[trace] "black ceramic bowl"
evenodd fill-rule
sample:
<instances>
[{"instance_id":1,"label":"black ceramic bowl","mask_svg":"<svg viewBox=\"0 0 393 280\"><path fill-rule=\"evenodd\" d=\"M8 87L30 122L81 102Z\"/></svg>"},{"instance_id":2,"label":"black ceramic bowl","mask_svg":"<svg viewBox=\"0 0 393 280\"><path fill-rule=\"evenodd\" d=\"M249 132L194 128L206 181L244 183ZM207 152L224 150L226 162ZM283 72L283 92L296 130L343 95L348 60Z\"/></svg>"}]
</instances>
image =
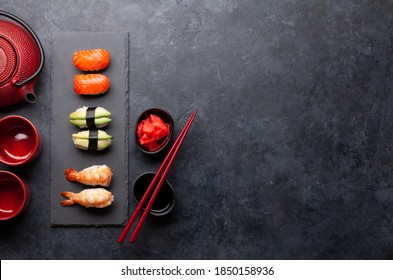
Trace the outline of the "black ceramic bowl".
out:
<instances>
[{"instance_id":1,"label":"black ceramic bowl","mask_svg":"<svg viewBox=\"0 0 393 280\"><path fill-rule=\"evenodd\" d=\"M173 208L175 203L175 199L174 190L170 183L166 179L162 186L150 211L150 214L156 216L162 216L168 214ZM138 177L134 184L134 196L137 203L141 200L144 194L154 177L156 173L149 172L143 174ZM149 200L154 190L153 190L144 205L143 210L147 205Z\"/></svg>"},{"instance_id":2,"label":"black ceramic bowl","mask_svg":"<svg viewBox=\"0 0 393 280\"><path fill-rule=\"evenodd\" d=\"M137 145L139 149L145 153L150 154L155 154L163 150L165 147L169 142L172 136L174 127L174 122L172 117L169 113L164 110L156 108L151 108L142 113L138 119L135 128L135 140ZM162 142L160 142L158 148L152 151L148 149L143 145L139 143L139 138L137 132L138 128L138 124L149 117L151 114L156 115L162 119L168 126L169 132L169 134L167 138L162 139Z\"/></svg>"}]
</instances>

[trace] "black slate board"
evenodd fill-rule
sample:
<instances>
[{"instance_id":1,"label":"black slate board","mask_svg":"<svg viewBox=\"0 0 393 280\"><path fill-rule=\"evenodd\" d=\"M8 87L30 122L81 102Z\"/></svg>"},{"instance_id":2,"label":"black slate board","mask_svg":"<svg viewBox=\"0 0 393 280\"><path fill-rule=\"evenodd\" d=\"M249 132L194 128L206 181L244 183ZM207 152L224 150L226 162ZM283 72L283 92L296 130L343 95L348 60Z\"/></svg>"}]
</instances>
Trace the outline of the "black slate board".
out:
<instances>
[{"instance_id":1,"label":"black slate board","mask_svg":"<svg viewBox=\"0 0 393 280\"><path fill-rule=\"evenodd\" d=\"M68 226L89 226L122 225L126 221L128 213L128 112L128 72L129 38L128 33L105 33L63 32L54 35L52 43L52 86L51 127L51 180L50 193L51 225ZM78 205L66 207L60 206L60 202L63 198L59 193L65 191L80 192L86 187L81 184L67 181L64 175L64 169L71 168L81 170L89 166L107 164L113 172L112 182L108 190L114 194L115 200L109 207L102 209L85 208ZM71 135L82 130L78 127L69 124L69 114L81 106L101 106L112 112L112 121L104 130L114 137L111 147L103 151L97 152L82 151L74 147ZM107 76L111 81L110 89L105 95L88 97L77 95L73 88L73 76L81 72L72 65L73 55L76 50L102 48L111 52L111 60L109 65L105 70L98 72Z\"/></svg>"}]
</instances>

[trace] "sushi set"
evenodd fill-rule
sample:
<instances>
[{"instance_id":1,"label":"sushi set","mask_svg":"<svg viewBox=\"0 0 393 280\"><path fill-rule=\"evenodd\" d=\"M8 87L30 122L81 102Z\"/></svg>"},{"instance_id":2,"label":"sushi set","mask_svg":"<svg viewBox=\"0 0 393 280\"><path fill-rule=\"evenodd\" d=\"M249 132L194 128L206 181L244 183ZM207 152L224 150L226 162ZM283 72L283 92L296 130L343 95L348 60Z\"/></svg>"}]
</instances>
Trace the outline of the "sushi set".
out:
<instances>
[{"instance_id":1,"label":"sushi set","mask_svg":"<svg viewBox=\"0 0 393 280\"><path fill-rule=\"evenodd\" d=\"M143 205L150 199L132 237L134 241L148 213L159 216L169 213L174 205L174 189L165 178L197 112L195 111L175 142L157 173L146 173L141 175L135 183L133 195L138 206L130 220L126 223L129 213L128 155L129 139L128 76L129 36L127 32L107 32L103 33L83 32L61 32L53 36L52 45L51 99L50 192L51 226L102 226L127 225L118 241L122 242ZM5 107L23 101L35 103L34 85L43 66L44 60L44 53L38 38L28 25L13 15L0 11L0 15L7 17L16 22L0 20L0 54L6 63L0 73L1 94L0 106ZM38 131L30 121L20 116L8 116L0 120L0 161L8 165L23 165L31 162L39 156L41 149L41 137ZM152 108L143 112L137 120L134 131L135 143L139 150L147 154L154 154L164 150L173 135L174 121L170 114L163 109ZM30 191L24 180L9 171L0 171L0 220L6 220L17 216L28 204ZM12 51L6 52L7 44L4 40L17 46L13 48L17 55L13 55ZM21 73L11 69L15 64L26 65ZM28 59L22 52L26 48L32 51ZM161 176L164 165L169 165ZM13 36L11 32L17 32L18 36ZM152 186L157 183L156 190ZM15 57L21 61L14 61Z\"/></svg>"},{"instance_id":2,"label":"sushi set","mask_svg":"<svg viewBox=\"0 0 393 280\"><path fill-rule=\"evenodd\" d=\"M51 120L51 146L50 213L52 226L111 226L124 224L129 214L128 208L129 198L128 166L129 128L132 124L129 119L128 98L128 78L129 34L125 32L60 32L52 35Z\"/></svg>"}]
</instances>

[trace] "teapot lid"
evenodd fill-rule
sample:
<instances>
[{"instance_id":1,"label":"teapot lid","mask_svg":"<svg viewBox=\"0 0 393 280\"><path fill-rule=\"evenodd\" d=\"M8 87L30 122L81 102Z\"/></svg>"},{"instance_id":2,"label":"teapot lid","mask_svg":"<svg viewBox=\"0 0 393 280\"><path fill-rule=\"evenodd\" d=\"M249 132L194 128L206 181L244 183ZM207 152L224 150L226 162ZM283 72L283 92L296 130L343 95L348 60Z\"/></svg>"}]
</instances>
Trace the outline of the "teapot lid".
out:
<instances>
[{"instance_id":1,"label":"teapot lid","mask_svg":"<svg viewBox=\"0 0 393 280\"><path fill-rule=\"evenodd\" d=\"M17 57L15 49L13 45L6 39L2 37L0 37L0 84L7 82L12 76L16 68L17 64Z\"/></svg>"}]
</instances>

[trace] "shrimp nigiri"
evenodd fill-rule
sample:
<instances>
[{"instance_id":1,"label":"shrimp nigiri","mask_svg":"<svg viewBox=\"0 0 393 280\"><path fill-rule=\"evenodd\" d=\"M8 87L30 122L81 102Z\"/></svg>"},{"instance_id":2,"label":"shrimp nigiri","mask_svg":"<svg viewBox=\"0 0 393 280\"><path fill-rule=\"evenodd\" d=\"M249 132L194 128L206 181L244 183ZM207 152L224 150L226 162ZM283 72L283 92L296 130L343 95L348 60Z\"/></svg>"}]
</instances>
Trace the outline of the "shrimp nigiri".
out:
<instances>
[{"instance_id":1,"label":"shrimp nigiri","mask_svg":"<svg viewBox=\"0 0 393 280\"><path fill-rule=\"evenodd\" d=\"M97 185L105 187L109 187L112 177L112 173L110 168L106 165L94 165L89 167L88 167L79 172L71 168L64 171L66 175L66 179L70 181L76 181L86 185L93 186L97 186Z\"/></svg>"},{"instance_id":2,"label":"shrimp nigiri","mask_svg":"<svg viewBox=\"0 0 393 280\"><path fill-rule=\"evenodd\" d=\"M82 50L75 52L74 53L73 62L74 66L80 70L85 71L96 71L105 69L108 65L110 61L110 54L107 50L103 49L93 49L91 50Z\"/></svg>"},{"instance_id":3,"label":"shrimp nigiri","mask_svg":"<svg viewBox=\"0 0 393 280\"><path fill-rule=\"evenodd\" d=\"M79 193L67 192L61 192L61 195L67 198L67 200L60 201L62 206L69 206L74 204L78 204L87 208L91 207L98 208L103 208L108 206L114 201L114 197L112 193L102 188L98 188L94 189L85 189Z\"/></svg>"},{"instance_id":4,"label":"shrimp nigiri","mask_svg":"<svg viewBox=\"0 0 393 280\"><path fill-rule=\"evenodd\" d=\"M77 94L86 95L96 95L103 94L109 89L110 85L110 80L105 75L99 74L78 74L74 76L74 89Z\"/></svg>"}]
</instances>

